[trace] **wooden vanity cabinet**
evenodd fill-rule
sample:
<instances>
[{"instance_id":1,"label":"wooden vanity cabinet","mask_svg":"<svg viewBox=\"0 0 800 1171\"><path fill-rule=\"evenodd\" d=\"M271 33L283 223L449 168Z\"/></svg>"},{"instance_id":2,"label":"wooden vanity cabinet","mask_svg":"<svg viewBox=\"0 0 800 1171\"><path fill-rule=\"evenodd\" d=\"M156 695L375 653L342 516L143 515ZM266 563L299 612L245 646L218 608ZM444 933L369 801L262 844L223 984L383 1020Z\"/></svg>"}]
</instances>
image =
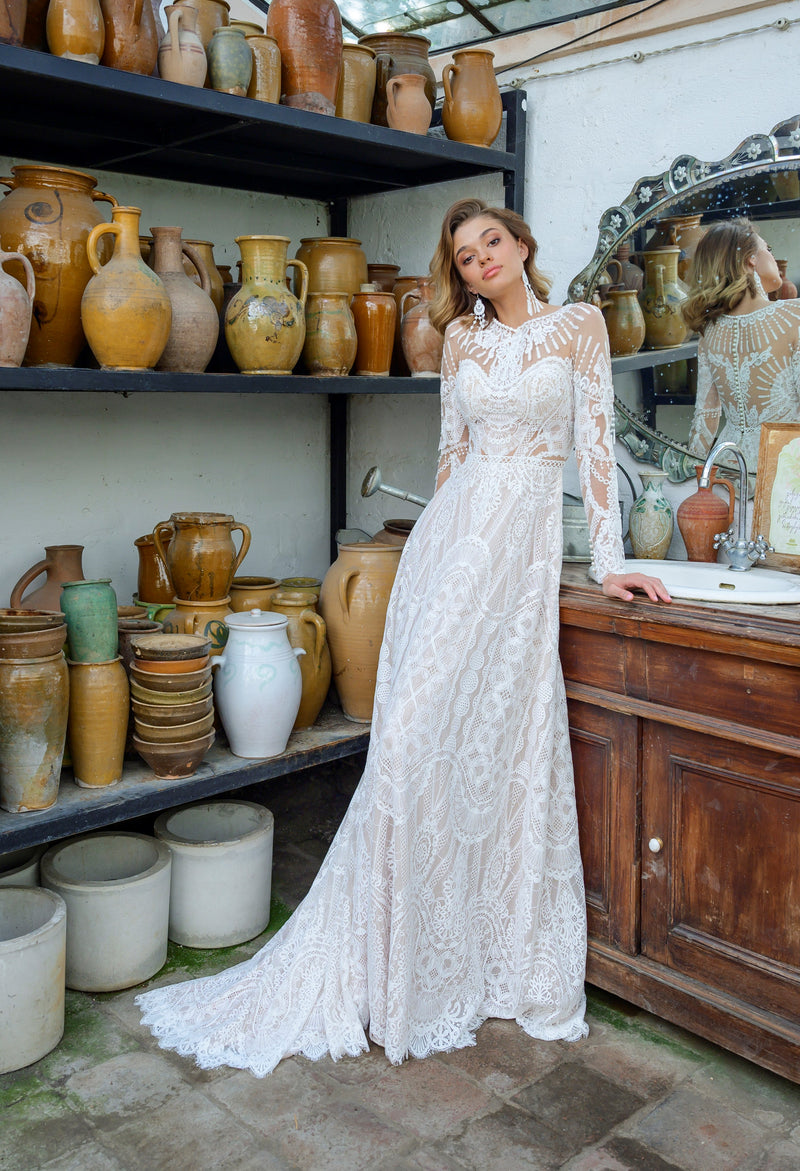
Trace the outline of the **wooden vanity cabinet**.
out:
<instances>
[{"instance_id":1,"label":"wooden vanity cabinet","mask_svg":"<svg viewBox=\"0 0 800 1171\"><path fill-rule=\"evenodd\" d=\"M565 567L561 593L561 655L567 693L586 884L589 932L588 981L800 1083L800 737L800 606L723 608L701 603L619 603L605 598L580 566Z\"/></svg>"}]
</instances>

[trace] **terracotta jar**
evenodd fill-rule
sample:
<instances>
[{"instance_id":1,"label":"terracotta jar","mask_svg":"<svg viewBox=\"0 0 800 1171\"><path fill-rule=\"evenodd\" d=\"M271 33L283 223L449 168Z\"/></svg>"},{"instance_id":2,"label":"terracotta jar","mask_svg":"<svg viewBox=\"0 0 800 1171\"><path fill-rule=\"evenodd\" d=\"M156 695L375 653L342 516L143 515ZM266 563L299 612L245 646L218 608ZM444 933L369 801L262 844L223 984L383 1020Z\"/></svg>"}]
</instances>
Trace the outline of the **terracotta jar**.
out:
<instances>
[{"instance_id":1,"label":"terracotta jar","mask_svg":"<svg viewBox=\"0 0 800 1171\"><path fill-rule=\"evenodd\" d=\"M384 522L384 528L373 536L373 541L397 546L404 546L416 521L407 519L391 519Z\"/></svg>"},{"instance_id":2,"label":"terracotta jar","mask_svg":"<svg viewBox=\"0 0 800 1171\"><path fill-rule=\"evenodd\" d=\"M640 350L645 338L645 323L636 292L632 289L616 287L607 290L601 304L609 336L611 357L635 354Z\"/></svg>"},{"instance_id":3,"label":"terracotta jar","mask_svg":"<svg viewBox=\"0 0 800 1171\"><path fill-rule=\"evenodd\" d=\"M101 367L105 369L141 370L154 368L169 339L172 316L170 298L160 279L141 259L139 243L140 208L116 206L112 212L112 224L99 224L90 234L86 245L90 266L95 274L86 287L81 301L81 317L87 340ZM101 264L98 252L98 243L105 234L115 236L114 254L106 265Z\"/></svg>"},{"instance_id":4,"label":"terracotta jar","mask_svg":"<svg viewBox=\"0 0 800 1171\"><path fill-rule=\"evenodd\" d=\"M677 265L677 279L683 281L687 280L697 245L708 229L701 225L702 215L691 215L664 217L657 222L656 228L647 245L648 251L676 245L680 249Z\"/></svg>"},{"instance_id":5,"label":"terracotta jar","mask_svg":"<svg viewBox=\"0 0 800 1171\"><path fill-rule=\"evenodd\" d=\"M230 6L227 0L177 0L177 7L194 9L196 13L196 31L206 51L214 31L217 27L224 27L230 23Z\"/></svg>"},{"instance_id":6,"label":"terracotta jar","mask_svg":"<svg viewBox=\"0 0 800 1171\"><path fill-rule=\"evenodd\" d=\"M0 43L15 45L22 44L25 28L27 9L27 0L8 0L0 9Z\"/></svg>"},{"instance_id":7,"label":"terracotta jar","mask_svg":"<svg viewBox=\"0 0 800 1171\"><path fill-rule=\"evenodd\" d=\"M104 221L94 201L103 201L116 204L114 197L95 190L97 180L90 175L60 167L26 165L11 167L13 177L0 179L3 184L11 189L0 204L0 249L25 254L33 265L36 281L33 315L36 325L30 336L24 360L25 365L74 365L85 342L80 311L82 294L92 274L86 251L86 243L91 229ZM10 262L8 271L25 285L25 277L21 264ZM111 254L110 243L102 242L101 257L106 260Z\"/></svg>"},{"instance_id":8,"label":"terracotta jar","mask_svg":"<svg viewBox=\"0 0 800 1171\"><path fill-rule=\"evenodd\" d=\"M279 47L274 37L259 31L258 34L246 33L246 39L252 53L253 65L247 96L254 99L271 103L279 103L281 92L281 60Z\"/></svg>"},{"instance_id":9,"label":"terracotta jar","mask_svg":"<svg viewBox=\"0 0 800 1171\"><path fill-rule=\"evenodd\" d=\"M57 545L45 547L45 557L25 572L12 589L9 607L16 609L61 611L62 582L83 580L81 557L84 547L80 545ZM24 597L24 591L35 579L44 573L47 579L41 585Z\"/></svg>"},{"instance_id":10,"label":"terracotta jar","mask_svg":"<svg viewBox=\"0 0 800 1171\"><path fill-rule=\"evenodd\" d=\"M238 29L247 37L254 35L260 35L264 33L264 26L253 21L242 20L238 19L230 19L229 23L231 27Z\"/></svg>"},{"instance_id":11,"label":"terracotta jar","mask_svg":"<svg viewBox=\"0 0 800 1171\"><path fill-rule=\"evenodd\" d=\"M367 261L359 240L354 238L332 237L302 238L296 256L308 269L308 292L344 292L354 295L367 280Z\"/></svg>"},{"instance_id":12,"label":"terracotta jar","mask_svg":"<svg viewBox=\"0 0 800 1171\"><path fill-rule=\"evenodd\" d=\"M367 265L368 273L367 282L375 284L378 290L384 292L393 292L394 286L399 276L401 266L387 263L371 263Z\"/></svg>"},{"instance_id":13,"label":"terracotta jar","mask_svg":"<svg viewBox=\"0 0 800 1171\"><path fill-rule=\"evenodd\" d=\"M642 288L644 281L644 274L642 268L630 260L631 252L630 244L626 242L618 247L615 254L615 260L619 267L619 282L626 289L635 291L638 295Z\"/></svg>"},{"instance_id":14,"label":"terracotta jar","mask_svg":"<svg viewBox=\"0 0 800 1171\"><path fill-rule=\"evenodd\" d=\"M374 285L366 283L352 299L352 313L355 323L357 346L354 373L358 375L389 376L394 344L397 307L394 295L377 291Z\"/></svg>"},{"instance_id":15,"label":"terracotta jar","mask_svg":"<svg viewBox=\"0 0 800 1171\"><path fill-rule=\"evenodd\" d=\"M171 603L175 592L166 567L157 552L153 535L146 534L136 539L134 543L139 555L139 562L137 582L137 596L145 604L158 603Z\"/></svg>"},{"instance_id":16,"label":"terracotta jar","mask_svg":"<svg viewBox=\"0 0 800 1171\"><path fill-rule=\"evenodd\" d=\"M208 270L200 252L187 242L181 241L181 228L176 226L150 228L154 241L152 267L166 289L171 305L171 325L167 343L156 365L159 370L190 372L204 372L216 347L219 328L219 316L211 297L211 284ZM184 251L193 263L201 281L200 288L184 273L182 261Z\"/></svg>"},{"instance_id":17,"label":"terracotta jar","mask_svg":"<svg viewBox=\"0 0 800 1171\"><path fill-rule=\"evenodd\" d=\"M210 287L208 293L219 315L222 308L224 299L224 283L223 276L215 261L213 251L214 244L210 241L187 239L182 242L198 252L206 268ZM198 269L192 261L189 252L185 247L182 251L182 262L184 270L196 286L203 288L202 280Z\"/></svg>"},{"instance_id":18,"label":"terracotta jar","mask_svg":"<svg viewBox=\"0 0 800 1171\"><path fill-rule=\"evenodd\" d=\"M415 289L407 291L401 298L402 321L401 326L401 342L403 353L412 377L439 377L443 352L443 335L430 323L429 312L436 291L432 278L422 278Z\"/></svg>"},{"instance_id":19,"label":"terracotta jar","mask_svg":"<svg viewBox=\"0 0 800 1171\"><path fill-rule=\"evenodd\" d=\"M284 751L297 714L302 692L302 681L297 659L305 654L303 648L291 648L286 635L287 619L282 615L254 610L247 614L231 615L228 620L230 634L224 654L219 656L214 682L215 702L233 754L248 758L272 757Z\"/></svg>"},{"instance_id":20,"label":"terracotta jar","mask_svg":"<svg viewBox=\"0 0 800 1171\"><path fill-rule=\"evenodd\" d=\"M681 312L681 307L687 296L684 287L678 283L677 266L680 250L677 245L646 251L641 254L645 265L645 281L639 300L645 322L645 338L647 347L651 349L668 348L682 344L688 337L689 331Z\"/></svg>"},{"instance_id":21,"label":"terracotta jar","mask_svg":"<svg viewBox=\"0 0 800 1171\"><path fill-rule=\"evenodd\" d=\"M387 111L386 85L390 77L400 74L419 73L426 78L425 91L433 111L436 103L437 87L434 72L428 61L429 39L418 34L394 33L371 33L359 39L359 44L368 46L376 53L376 85L370 122L374 124L388 126Z\"/></svg>"},{"instance_id":22,"label":"terracotta jar","mask_svg":"<svg viewBox=\"0 0 800 1171\"><path fill-rule=\"evenodd\" d=\"M49 51L53 55L92 64L99 64L104 51L105 31L103 16L99 0L50 0L46 20L46 34Z\"/></svg>"},{"instance_id":23,"label":"terracotta jar","mask_svg":"<svg viewBox=\"0 0 800 1171\"><path fill-rule=\"evenodd\" d=\"M225 314L225 337L231 354L241 373L287 375L291 373L301 354L305 338L305 307L309 272L300 260L287 260L288 236L250 235L235 238L242 255L242 287L229 304ZM286 277L288 267L296 267L300 273L301 285L299 299L287 288Z\"/></svg>"},{"instance_id":24,"label":"terracotta jar","mask_svg":"<svg viewBox=\"0 0 800 1171\"><path fill-rule=\"evenodd\" d=\"M128 678L120 658L98 663L69 663L69 704L68 741L75 781L79 786L89 788L104 787L120 782L122 774L130 701Z\"/></svg>"},{"instance_id":25,"label":"terracotta jar","mask_svg":"<svg viewBox=\"0 0 800 1171\"><path fill-rule=\"evenodd\" d=\"M3 730L0 740L0 808L13 813L44 809L54 805L58 793L67 728L69 689L66 660L62 651L45 657L22 659L0 659L0 726Z\"/></svg>"},{"instance_id":26,"label":"terracotta jar","mask_svg":"<svg viewBox=\"0 0 800 1171\"><path fill-rule=\"evenodd\" d=\"M369 46L349 43L343 43L342 64L337 92L335 112L336 116L361 123L370 123L376 80L375 52Z\"/></svg>"},{"instance_id":27,"label":"terracotta jar","mask_svg":"<svg viewBox=\"0 0 800 1171\"><path fill-rule=\"evenodd\" d=\"M386 119L389 127L407 132L425 135L430 126L433 113L425 91L426 79L420 74L396 74L389 78L386 85Z\"/></svg>"},{"instance_id":28,"label":"terracotta jar","mask_svg":"<svg viewBox=\"0 0 800 1171\"><path fill-rule=\"evenodd\" d=\"M717 468L712 466L708 487L702 488L699 484L702 473L702 465L697 465L695 469L699 487L696 492L682 501L675 513L678 527L685 544L689 561L716 562L718 553L714 546L715 535L726 531L732 523L735 503L734 487L728 479L717 479ZM724 488L728 494L728 502L723 501L712 489L715 484Z\"/></svg>"},{"instance_id":29,"label":"terracotta jar","mask_svg":"<svg viewBox=\"0 0 800 1171\"><path fill-rule=\"evenodd\" d=\"M490 50L470 48L453 52L453 61L445 66L442 75L445 97L442 113L442 124L449 139L477 146L490 146L498 135L502 120L502 104L499 89L492 65L494 55Z\"/></svg>"},{"instance_id":30,"label":"terracotta jar","mask_svg":"<svg viewBox=\"0 0 800 1171\"><path fill-rule=\"evenodd\" d=\"M395 333L391 367L392 374L403 376L408 376L410 372L402 348L401 332L402 314L402 299L405 293L416 288L421 280L427 278L420 276L401 276L396 279L392 291L396 304Z\"/></svg>"},{"instance_id":31,"label":"terracotta jar","mask_svg":"<svg viewBox=\"0 0 800 1171\"><path fill-rule=\"evenodd\" d=\"M235 521L233 516L215 512L174 512L169 520L156 525L153 533L156 549L167 569L175 590L176 600L209 602L228 598L231 582L250 546L251 534L247 525ZM243 536L237 553L232 534L238 530Z\"/></svg>"},{"instance_id":32,"label":"terracotta jar","mask_svg":"<svg viewBox=\"0 0 800 1171\"><path fill-rule=\"evenodd\" d=\"M157 62L159 41L153 10L149 0L100 0L105 30L105 42L101 64L129 72L147 75L152 74Z\"/></svg>"},{"instance_id":33,"label":"terracotta jar","mask_svg":"<svg viewBox=\"0 0 800 1171\"><path fill-rule=\"evenodd\" d=\"M306 306L306 335L302 354L304 363L309 374L323 377L346 376L352 368L356 357L357 341L354 319L349 306L351 294L342 292L320 292L308 294Z\"/></svg>"},{"instance_id":34,"label":"terracotta jar","mask_svg":"<svg viewBox=\"0 0 800 1171\"><path fill-rule=\"evenodd\" d=\"M225 619L233 613L230 606L230 596L210 602L193 602L176 598L174 609L163 615L163 627L165 632L173 633L198 634L211 640L210 655L215 656L221 654L227 642L228 630Z\"/></svg>"},{"instance_id":35,"label":"terracotta jar","mask_svg":"<svg viewBox=\"0 0 800 1171\"><path fill-rule=\"evenodd\" d=\"M208 62L208 73L212 88L216 91L242 97L246 96L251 79L253 63L252 53L242 30L231 26L223 26L215 29L206 50Z\"/></svg>"},{"instance_id":36,"label":"terracotta jar","mask_svg":"<svg viewBox=\"0 0 800 1171\"><path fill-rule=\"evenodd\" d=\"M24 254L17 252L4 252L0 249L0 367L19 367L22 363L29 338L33 303L35 294L35 280L32 266ZM25 286L3 269L7 262L15 262L23 268L26 282Z\"/></svg>"},{"instance_id":37,"label":"terracotta jar","mask_svg":"<svg viewBox=\"0 0 800 1171\"><path fill-rule=\"evenodd\" d=\"M176 4L165 8L168 24L168 30L160 42L158 54L158 70L161 77L166 80L196 87L204 86L207 75L207 59L204 44L196 28L197 12L192 6Z\"/></svg>"},{"instance_id":38,"label":"terracotta jar","mask_svg":"<svg viewBox=\"0 0 800 1171\"><path fill-rule=\"evenodd\" d=\"M270 577L240 576L233 579L230 590L230 607L233 612L246 612L253 609L270 610L272 597L279 587L278 580Z\"/></svg>"},{"instance_id":39,"label":"terracotta jar","mask_svg":"<svg viewBox=\"0 0 800 1171\"><path fill-rule=\"evenodd\" d=\"M266 32L275 38L280 49L282 68L282 103L290 106L328 115L334 114L342 58L343 40L340 12L334 0L272 0L269 7Z\"/></svg>"},{"instance_id":40,"label":"terracotta jar","mask_svg":"<svg viewBox=\"0 0 800 1171\"><path fill-rule=\"evenodd\" d=\"M128 673L134 660L132 640L142 634L163 633L163 622L150 620L146 616L139 618L118 618L118 652L124 667Z\"/></svg>"},{"instance_id":41,"label":"terracotta jar","mask_svg":"<svg viewBox=\"0 0 800 1171\"><path fill-rule=\"evenodd\" d=\"M776 263L782 278L782 284L775 294L770 294L769 299L781 300L788 299L793 299L797 297L798 291L797 287L787 276L788 261L779 259Z\"/></svg>"},{"instance_id":42,"label":"terracotta jar","mask_svg":"<svg viewBox=\"0 0 800 1171\"><path fill-rule=\"evenodd\" d=\"M671 505L663 493L662 485L668 479L666 471L649 470L640 472L643 490L631 507L629 518L629 532L635 559L665 559L673 533L673 517Z\"/></svg>"},{"instance_id":43,"label":"terracotta jar","mask_svg":"<svg viewBox=\"0 0 800 1171\"><path fill-rule=\"evenodd\" d=\"M338 557L325 576L320 596L319 609L326 623L333 670L333 678L346 718L359 722L371 721L377 677L377 668L389 600L402 548L383 543L364 543L340 546Z\"/></svg>"},{"instance_id":44,"label":"terracotta jar","mask_svg":"<svg viewBox=\"0 0 800 1171\"><path fill-rule=\"evenodd\" d=\"M298 660L302 683L300 706L292 730L296 731L312 727L326 699L331 681L331 659L327 643L325 622L316 611L316 596L308 591L295 591L279 590L273 595L271 610L287 617L287 637L292 648L301 648L306 653Z\"/></svg>"},{"instance_id":45,"label":"terracotta jar","mask_svg":"<svg viewBox=\"0 0 800 1171\"><path fill-rule=\"evenodd\" d=\"M67 622L70 661L83 663L105 662L115 657L118 645L118 631L117 598L109 579L83 580L62 583L61 607Z\"/></svg>"}]
</instances>

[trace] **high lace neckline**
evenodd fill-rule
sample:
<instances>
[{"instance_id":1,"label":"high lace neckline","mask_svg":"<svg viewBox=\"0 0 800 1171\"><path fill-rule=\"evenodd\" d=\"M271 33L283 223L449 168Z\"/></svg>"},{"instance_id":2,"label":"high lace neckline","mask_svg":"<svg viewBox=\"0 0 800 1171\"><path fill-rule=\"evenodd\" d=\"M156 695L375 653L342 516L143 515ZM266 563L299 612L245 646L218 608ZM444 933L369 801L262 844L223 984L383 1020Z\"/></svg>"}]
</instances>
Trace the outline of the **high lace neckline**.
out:
<instances>
[{"instance_id":1,"label":"high lace neckline","mask_svg":"<svg viewBox=\"0 0 800 1171\"><path fill-rule=\"evenodd\" d=\"M759 320L770 313L774 311L781 305L781 301L775 301L759 308L745 313L732 313L722 314L720 319L731 321L738 319L743 320Z\"/></svg>"},{"instance_id":2,"label":"high lace neckline","mask_svg":"<svg viewBox=\"0 0 800 1171\"><path fill-rule=\"evenodd\" d=\"M544 328L544 324L548 319L557 317L561 311L572 307L572 303L556 307L549 313L540 313L526 319L517 326L508 325L502 322L499 318L495 316L486 328L496 325L503 331L507 333L512 334L522 330L531 325L536 324Z\"/></svg>"}]
</instances>

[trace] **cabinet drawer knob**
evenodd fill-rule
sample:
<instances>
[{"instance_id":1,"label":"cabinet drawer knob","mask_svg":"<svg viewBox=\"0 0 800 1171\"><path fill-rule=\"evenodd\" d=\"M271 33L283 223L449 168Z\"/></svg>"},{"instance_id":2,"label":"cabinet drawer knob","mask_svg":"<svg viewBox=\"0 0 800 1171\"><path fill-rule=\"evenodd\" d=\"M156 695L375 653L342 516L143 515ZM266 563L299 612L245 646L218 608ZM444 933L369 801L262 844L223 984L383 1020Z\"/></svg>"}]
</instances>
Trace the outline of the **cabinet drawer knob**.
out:
<instances>
[{"instance_id":1,"label":"cabinet drawer knob","mask_svg":"<svg viewBox=\"0 0 800 1171\"><path fill-rule=\"evenodd\" d=\"M660 853L663 848L663 840L658 837L653 837L649 839L648 846L651 853L656 854Z\"/></svg>"}]
</instances>

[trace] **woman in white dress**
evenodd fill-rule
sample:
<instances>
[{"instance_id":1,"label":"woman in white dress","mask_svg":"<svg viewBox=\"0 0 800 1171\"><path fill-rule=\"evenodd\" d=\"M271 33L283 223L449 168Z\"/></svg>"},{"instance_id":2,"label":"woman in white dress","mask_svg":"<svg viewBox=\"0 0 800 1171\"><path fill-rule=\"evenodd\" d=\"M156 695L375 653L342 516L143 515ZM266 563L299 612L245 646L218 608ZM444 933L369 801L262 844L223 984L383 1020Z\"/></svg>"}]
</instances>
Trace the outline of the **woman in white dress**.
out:
<instances>
[{"instance_id":1,"label":"woman in white dress","mask_svg":"<svg viewBox=\"0 0 800 1171\"><path fill-rule=\"evenodd\" d=\"M162 1043L207 1068L225 1064L263 1076L288 1054L341 1057L366 1052L371 1037L393 1063L474 1044L474 1032L487 1017L513 1018L536 1039L578 1039L588 1031L584 1022L585 908L564 690L557 651L562 465L576 443L594 550L594 568L605 594L630 600L638 587L654 599L669 597L658 580L624 573L611 418L612 397L607 337L601 313L589 305L547 306L546 284L534 266L535 243L520 216L468 199L449 209L434 263L440 324L448 321L442 377L442 432L437 490L406 543L389 606L365 773L310 891L287 924L250 960L219 975L151 991L138 997L145 1021Z\"/></svg>"},{"instance_id":2,"label":"woman in white dress","mask_svg":"<svg viewBox=\"0 0 800 1171\"><path fill-rule=\"evenodd\" d=\"M691 295L682 310L687 323L702 334L698 348L698 373L696 402L688 447L704 457L716 440L733 440L741 448L750 473L757 471L761 424L765 422L800 421L800 300L769 301L768 295L781 287L782 279L769 246L746 218L713 225L697 246L693 262Z\"/></svg>"}]
</instances>

